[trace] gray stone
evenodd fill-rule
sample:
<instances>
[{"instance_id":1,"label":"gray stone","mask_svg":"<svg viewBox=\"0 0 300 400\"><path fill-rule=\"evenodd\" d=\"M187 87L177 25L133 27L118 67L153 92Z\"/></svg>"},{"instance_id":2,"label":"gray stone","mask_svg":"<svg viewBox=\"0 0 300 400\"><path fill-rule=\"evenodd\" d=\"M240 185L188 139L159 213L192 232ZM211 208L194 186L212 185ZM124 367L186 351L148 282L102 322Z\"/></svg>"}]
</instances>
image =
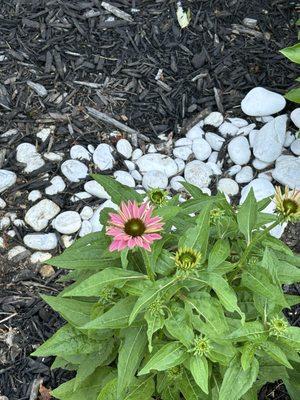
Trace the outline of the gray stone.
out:
<instances>
[{"instance_id":1,"label":"gray stone","mask_svg":"<svg viewBox=\"0 0 300 400\"><path fill-rule=\"evenodd\" d=\"M90 160L91 156L87 149L84 147L80 145L75 145L71 147L70 151L70 155L72 159L85 160Z\"/></svg>"},{"instance_id":2,"label":"gray stone","mask_svg":"<svg viewBox=\"0 0 300 400\"><path fill-rule=\"evenodd\" d=\"M279 112L285 108L286 102L285 98L281 95L277 93L272 92L261 87L256 87L249 91L241 103L242 111L246 114L250 116L266 116L274 114Z\"/></svg>"},{"instance_id":3,"label":"gray stone","mask_svg":"<svg viewBox=\"0 0 300 400\"><path fill-rule=\"evenodd\" d=\"M177 174L177 165L175 161L171 158L162 154L156 153L151 154L146 154L139 158L136 162L139 169L142 174L154 170L158 170L162 171L169 177L173 176Z\"/></svg>"},{"instance_id":4,"label":"gray stone","mask_svg":"<svg viewBox=\"0 0 300 400\"><path fill-rule=\"evenodd\" d=\"M45 193L48 195L55 195L59 193L63 192L66 186L64 180L59 176L55 176L50 180L51 184L51 186L50 186L45 189Z\"/></svg>"},{"instance_id":5,"label":"gray stone","mask_svg":"<svg viewBox=\"0 0 300 400\"><path fill-rule=\"evenodd\" d=\"M130 174L129 172L119 170L114 172L114 176L116 180L117 181L122 184L133 188L135 187L135 183L134 179Z\"/></svg>"},{"instance_id":6,"label":"gray stone","mask_svg":"<svg viewBox=\"0 0 300 400\"><path fill-rule=\"evenodd\" d=\"M242 136L240 136L233 139L232 139L228 146L228 152L231 159L235 164L242 165L246 164L250 161L251 153L249 143L246 137Z\"/></svg>"},{"instance_id":7,"label":"gray stone","mask_svg":"<svg viewBox=\"0 0 300 400\"><path fill-rule=\"evenodd\" d=\"M117 143L116 147L118 152L124 157L127 159L131 157L132 153L132 147L130 143L127 139L120 139Z\"/></svg>"},{"instance_id":8,"label":"gray stone","mask_svg":"<svg viewBox=\"0 0 300 400\"><path fill-rule=\"evenodd\" d=\"M101 171L108 170L112 169L115 161L113 156L111 147L108 144L102 143L98 145L93 154L93 160L94 162Z\"/></svg>"},{"instance_id":9,"label":"gray stone","mask_svg":"<svg viewBox=\"0 0 300 400\"><path fill-rule=\"evenodd\" d=\"M232 179L228 178L223 178L219 180L217 187L219 191L229 196L233 196L237 195L239 191L239 187L237 183Z\"/></svg>"},{"instance_id":10,"label":"gray stone","mask_svg":"<svg viewBox=\"0 0 300 400\"><path fill-rule=\"evenodd\" d=\"M54 229L63 234L71 234L75 233L80 229L82 222L81 218L78 212L74 211L66 211L61 213L53 220L52 225Z\"/></svg>"},{"instance_id":11,"label":"gray stone","mask_svg":"<svg viewBox=\"0 0 300 400\"><path fill-rule=\"evenodd\" d=\"M35 250L39 250L43 251L48 250L52 250L57 247L58 241L56 235L53 233L48 233L46 234L28 234L24 236L23 240L25 245L30 248Z\"/></svg>"},{"instance_id":12,"label":"gray stone","mask_svg":"<svg viewBox=\"0 0 300 400\"><path fill-rule=\"evenodd\" d=\"M211 181L211 180L210 176L214 174L213 173L212 169L203 162L198 160L194 160L187 164L184 171L184 176L187 182L192 184L200 188L204 188L208 187Z\"/></svg>"},{"instance_id":13,"label":"gray stone","mask_svg":"<svg viewBox=\"0 0 300 400\"><path fill-rule=\"evenodd\" d=\"M29 225L36 231L40 231L47 227L49 221L57 215L60 211L60 207L52 201L47 199L44 199L39 202L31 207L25 214L25 222Z\"/></svg>"},{"instance_id":14,"label":"gray stone","mask_svg":"<svg viewBox=\"0 0 300 400\"><path fill-rule=\"evenodd\" d=\"M14 172L3 169L0 169L0 193L4 192L6 190L12 186L16 183L17 177L15 173Z\"/></svg>"},{"instance_id":15,"label":"gray stone","mask_svg":"<svg viewBox=\"0 0 300 400\"><path fill-rule=\"evenodd\" d=\"M142 182L143 187L147 190L149 190L153 188L158 188L165 189L168 185L168 178L166 174L164 172L160 171L149 171L145 173L143 177Z\"/></svg>"},{"instance_id":16,"label":"gray stone","mask_svg":"<svg viewBox=\"0 0 300 400\"><path fill-rule=\"evenodd\" d=\"M42 167L45 163L41 156L37 151L34 145L30 143L22 143L17 146L16 151L16 157L17 161L21 163L26 165L24 169L25 174L26 173L30 173Z\"/></svg>"},{"instance_id":17,"label":"gray stone","mask_svg":"<svg viewBox=\"0 0 300 400\"><path fill-rule=\"evenodd\" d=\"M294 189L300 190L300 158L292 156L282 156L281 159L276 161L275 168L273 171L272 175L275 180L283 185L287 185L289 188Z\"/></svg>"},{"instance_id":18,"label":"gray stone","mask_svg":"<svg viewBox=\"0 0 300 400\"><path fill-rule=\"evenodd\" d=\"M237 183L241 184L250 182L253 178L253 171L251 167L249 166L244 166L236 175L235 179Z\"/></svg>"},{"instance_id":19,"label":"gray stone","mask_svg":"<svg viewBox=\"0 0 300 400\"><path fill-rule=\"evenodd\" d=\"M197 160L204 161L208 159L212 151L212 149L210 145L205 139L201 138L202 139L196 139L193 141L192 150Z\"/></svg>"},{"instance_id":20,"label":"gray stone","mask_svg":"<svg viewBox=\"0 0 300 400\"><path fill-rule=\"evenodd\" d=\"M80 161L71 159L64 162L61 166L61 170L64 176L71 182L78 182L82 179L86 178L88 174L88 169L86 165L81 162Z\"/></svg>"},{"instance_id":21,"label":"gray stone","mask_svg":"<svg viewBox=\"0 0 300 400\"><path fill-rule=\"evenodd\" d=\"M94 180L92 180L85 183L84 186L85 191L91 195L103 199L110 199L110 195L105 191L104 187Z\"/></svg>"}]
</instances>

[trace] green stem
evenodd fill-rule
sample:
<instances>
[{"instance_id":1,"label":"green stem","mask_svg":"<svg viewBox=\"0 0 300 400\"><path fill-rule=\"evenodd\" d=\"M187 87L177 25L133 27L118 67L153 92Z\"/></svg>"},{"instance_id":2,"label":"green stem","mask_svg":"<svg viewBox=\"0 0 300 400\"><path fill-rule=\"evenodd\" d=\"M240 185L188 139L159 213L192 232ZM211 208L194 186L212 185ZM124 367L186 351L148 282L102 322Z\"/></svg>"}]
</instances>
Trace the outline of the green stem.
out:
<instances>
[{"instance_id":1,"label":"green stem","mask_svg":"<svg viewBox=\"0 0 300 400\"><path fill-rule=\"evenodd\" d=\"M145 249L141 249L141 253L145 264L146 270L148 276L151 281L155 281L155 275L152 269L152 268L149 257L148 253Z\"/></svg>"},{"instance_id":2,"label":"green stem","mask_svg":"<svg viewBox=\"0 0 300 400\"><path fill-rule=\"evenodd\" d=\"M263 239L265 235L271 231L272 229L278 225L283 222L280 218L279 220L273 222L271 225L264 229L264 231L259 235L254 238L249 244L245 250L242 256L237 265L241 267L243 266L246 261L248 256L251 252L254 246Z\"/></svg>"}]
</instances>

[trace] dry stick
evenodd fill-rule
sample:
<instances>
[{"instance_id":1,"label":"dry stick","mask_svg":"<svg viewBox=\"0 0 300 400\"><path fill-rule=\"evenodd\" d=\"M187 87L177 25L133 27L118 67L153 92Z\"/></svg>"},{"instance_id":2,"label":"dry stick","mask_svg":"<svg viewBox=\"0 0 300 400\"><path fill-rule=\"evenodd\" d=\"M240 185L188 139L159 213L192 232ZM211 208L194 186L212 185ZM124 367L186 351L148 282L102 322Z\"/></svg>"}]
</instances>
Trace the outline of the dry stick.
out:
<instances>
[{"instance_id":1,"label":"dry stick","mask_svg":"<svg viewBox=\"0 0 300 400\"><path fill-rule=\"evenodd\" d=\"M106 114L99 111L95 109L90 107L86 107L88 114L97 119L114 126L119 129L129 134L134 142L137 142L137 137L147 142L151 141L150 140L149 138L135 130L122 123Z\"/></svg>"},{"instance_id":2,"label":"dry stick","mask_svg":"<svg viewBox=\"0 0 300 400\"><path fill-rule=\"evenodd\" d=\"M116 16L129 22L133 22L133 20L132 16L128 14L116 7L108 3L103 1L101 4L102 7Z\"/></svg>"}]
</instances>

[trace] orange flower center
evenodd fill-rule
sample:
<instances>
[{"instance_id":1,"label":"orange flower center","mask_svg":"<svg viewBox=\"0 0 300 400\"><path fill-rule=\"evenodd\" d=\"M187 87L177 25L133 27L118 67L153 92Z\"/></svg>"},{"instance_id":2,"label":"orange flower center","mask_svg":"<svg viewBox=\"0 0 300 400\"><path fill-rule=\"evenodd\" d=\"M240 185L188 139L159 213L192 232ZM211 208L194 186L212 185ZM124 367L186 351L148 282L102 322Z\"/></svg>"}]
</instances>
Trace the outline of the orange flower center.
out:
<instances>
[{"instance_id":1,"label":"orange flower center","mask_svg":"<svg viewBox=\"0 0 300 400\"><path fill-rule=\"evenodd\" d=\"M140 236L145 232L146 228L144 223L142 220L135 218L127 221L125 224L124 230L126 234L127 234L134 237Z\"/></svg>"}]
</instances>

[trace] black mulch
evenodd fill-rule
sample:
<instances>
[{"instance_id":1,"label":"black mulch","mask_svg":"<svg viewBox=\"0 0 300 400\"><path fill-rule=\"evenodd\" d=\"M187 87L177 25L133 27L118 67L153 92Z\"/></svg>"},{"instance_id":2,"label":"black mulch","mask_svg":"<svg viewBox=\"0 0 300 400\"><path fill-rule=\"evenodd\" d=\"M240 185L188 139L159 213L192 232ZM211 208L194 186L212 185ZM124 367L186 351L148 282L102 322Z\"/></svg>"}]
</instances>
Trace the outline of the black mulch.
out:
<instances>
[{"instance_id":1,"label":"black mulch","mask_svg":"<svg viewBox=\"0 0 300 400\"><path fill-rule=\"evenodd\" d=\"M85 106L96 108L155 140L160 133L178 133L179 127L184 125L205 108L238 115L240 101L247 91L255 86L260 85L283 93L297 76L297 69L278 53L279 49L296 42L296 2L285 0L182 0L184 8L190 7L193 17L188 29L180 30L176 18L176 0L131 0L107 1L132 16L125 19L115 17L101 6L101 0L0 0L0 133L16 128L19 134L3 141L0 145L7 149L7 164L11 168L16 143L26 140L35 141L30 137L39 127L56 125L58 143L44 144L55 151L67 149L70 143L97 144L102 133L111 131L111 126L88 116ZM55 281L60 272L48 280L42 279L36 269L26 264L11 265L0 256L0 395L5 395L11 400L37 399L32 388L42 381L47 388L53 388L69 378L70 373L59 370L50 373L51 359L31 359L29 355L35 346L51 336L63 322L39 299L38 292L58 294L62 286ZM264 386L258 399L289 400L282 382ZM295 238L299 238L299 229L290 228L285 240L299 251ZM27 81L42 84L48 92L43 98L28 86ZM292 324L299 326L300 310L296 306L289 317ZM257 28L251 29L242 24L245 17L257 19ZM29 190L42 184L33 178ZM299 295L299 285L287 289Z\"/></svg>"}]
</instances>

